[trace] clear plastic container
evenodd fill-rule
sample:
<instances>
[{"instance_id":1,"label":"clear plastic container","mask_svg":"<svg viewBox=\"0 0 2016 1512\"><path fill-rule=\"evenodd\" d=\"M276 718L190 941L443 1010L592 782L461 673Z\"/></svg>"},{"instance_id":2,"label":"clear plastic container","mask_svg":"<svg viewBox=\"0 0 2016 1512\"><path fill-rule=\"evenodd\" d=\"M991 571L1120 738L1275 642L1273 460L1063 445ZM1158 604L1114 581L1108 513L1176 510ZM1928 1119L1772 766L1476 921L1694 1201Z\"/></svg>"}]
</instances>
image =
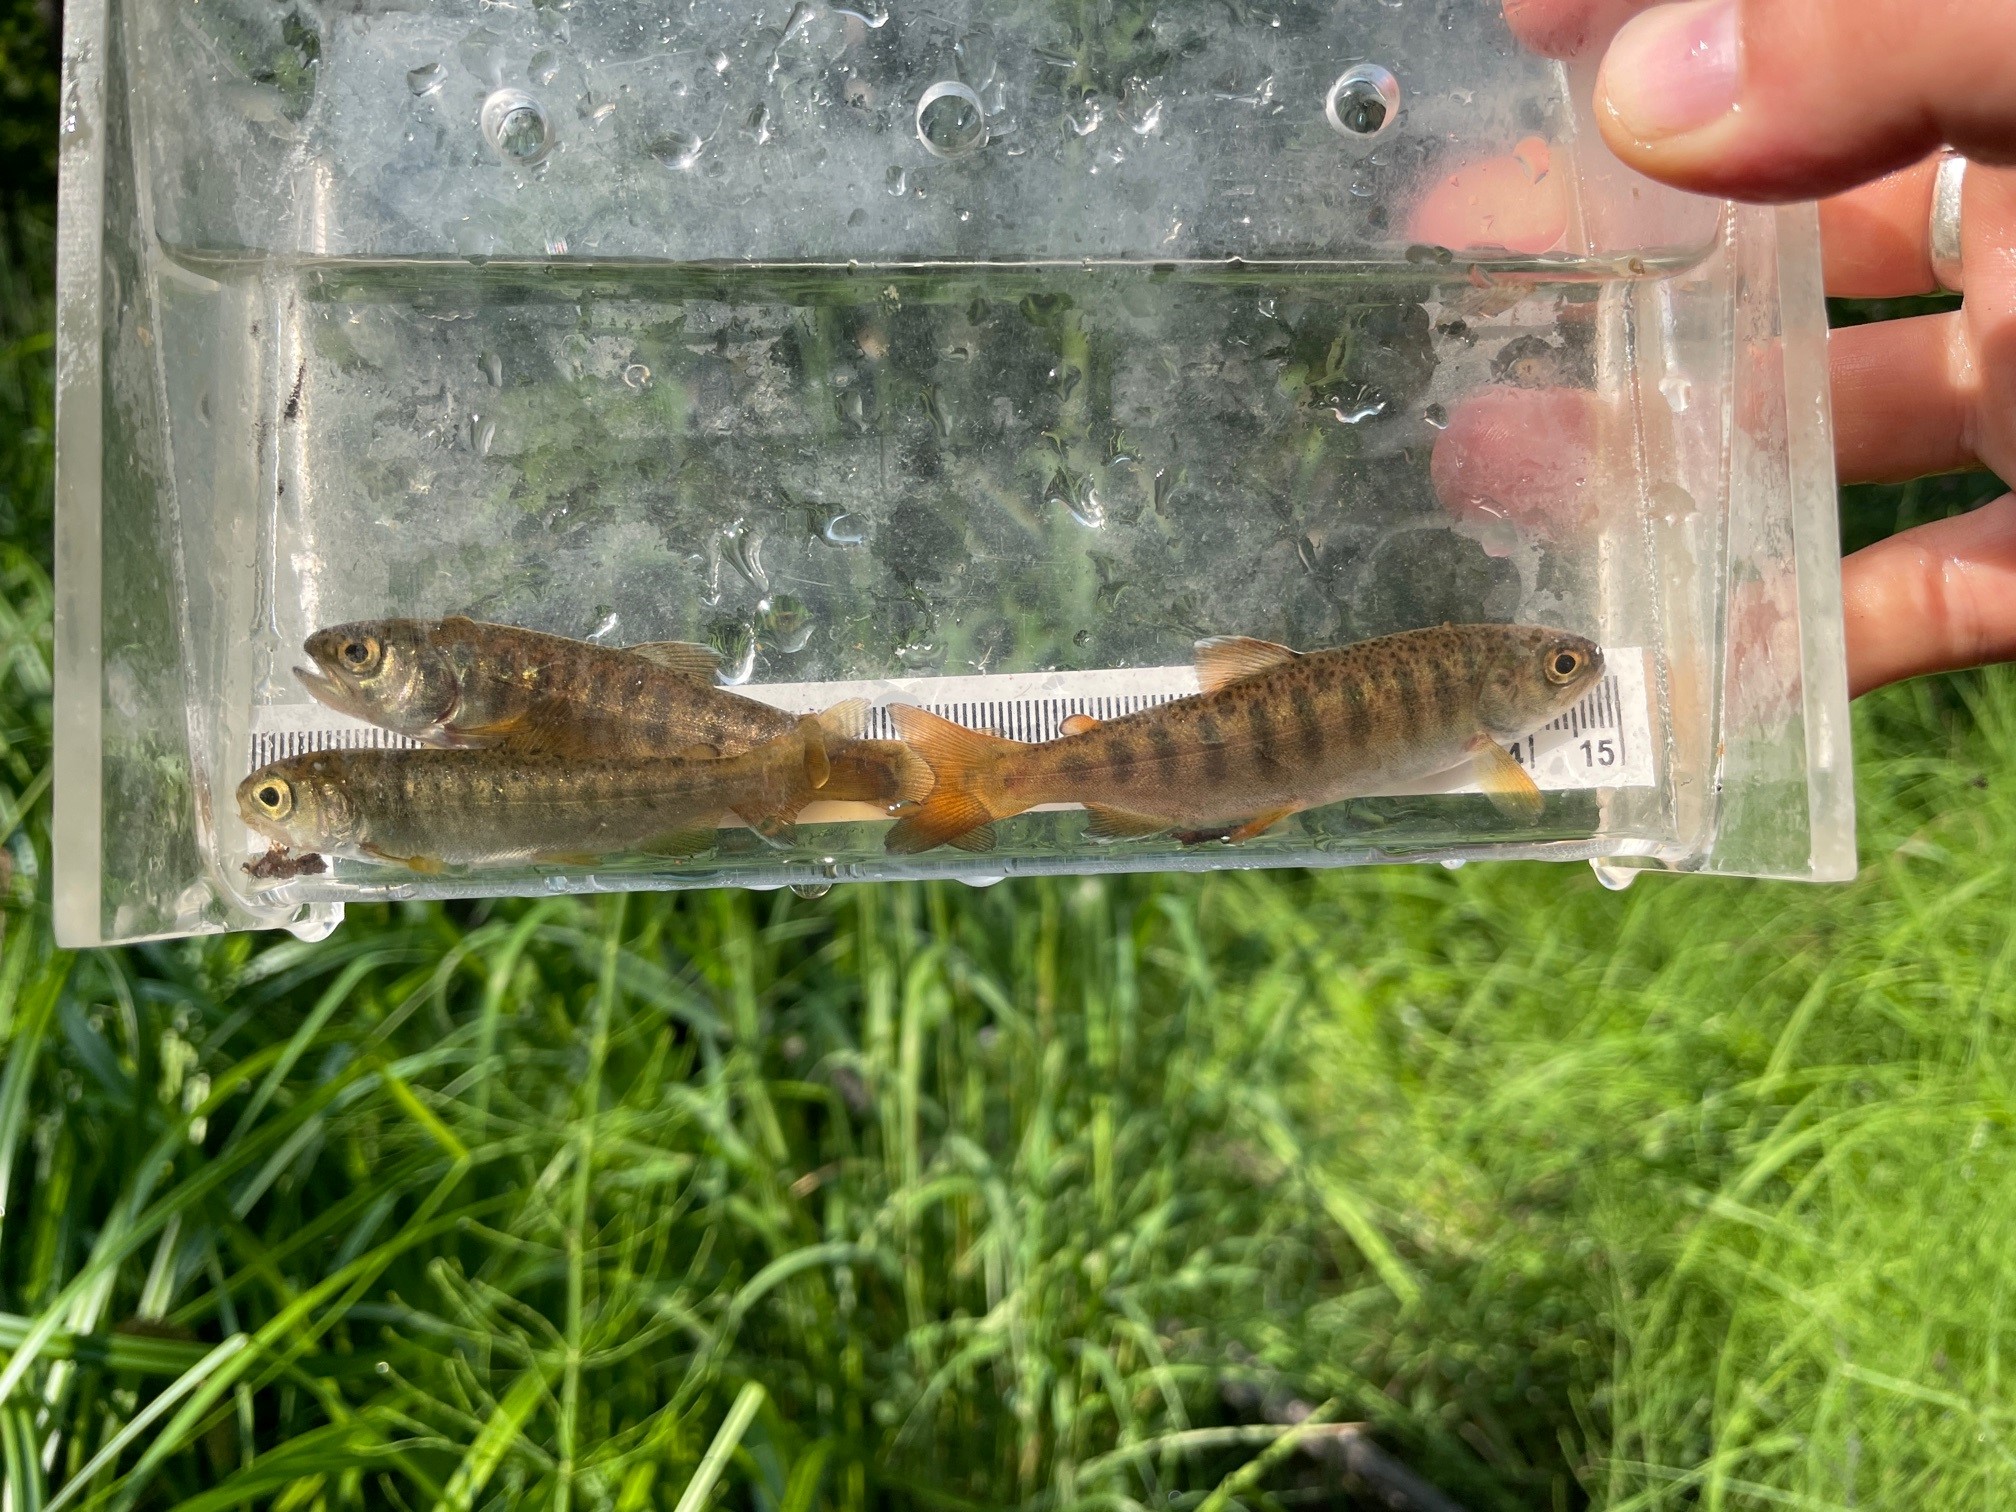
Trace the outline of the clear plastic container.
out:
<instances>
[{"instance_id":1,"label":"clear plastic container","mask_svg":"<svg viewBox=\"0 0 2016 1512\"><path fill-rule=\"evenodd\" d=\"M916 3L290 7L265 0L73 0L67 9L60 290L57 912L71 945L271 925L326 932L348 899L1085 871L1529 857L1590 860L1612 881L1645 867L1833 880L1854 870L1853 817L1817 237L1812 211L1741 209L1665 191L1622 168L1588 124L1589 70L1523 52L1491 0L1277 4ZM1318 648L1445 620L1550 623L1599 639L1611 669L1600 691L1521 752L1551 794L1537 825L1459 790L1359 800L1301 815L1246 845L1088 844L1070 811L1012 820L993 853L886 854L884 820L810 810L788 850L727 830L710 854L422 876L346 861L321 874L255 881L233 789L272 752L375 737L315 704L289 672L309 631L337 620L457 614L609 642L705 640L741 690L806 709L861 691L1043 736L1073 709L1109 714L1188 690L1191 642L1229 633Z\"/></svg>"}]
</instances>

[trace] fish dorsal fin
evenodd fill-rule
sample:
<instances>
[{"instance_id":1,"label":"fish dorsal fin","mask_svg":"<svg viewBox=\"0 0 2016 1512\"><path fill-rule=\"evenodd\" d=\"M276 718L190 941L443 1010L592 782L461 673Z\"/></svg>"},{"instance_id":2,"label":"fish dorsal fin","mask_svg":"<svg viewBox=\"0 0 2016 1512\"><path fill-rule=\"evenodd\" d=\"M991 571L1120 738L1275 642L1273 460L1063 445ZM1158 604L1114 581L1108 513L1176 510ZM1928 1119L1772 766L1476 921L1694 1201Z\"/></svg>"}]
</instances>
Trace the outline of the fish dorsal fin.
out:
<instances>
[{"instance_id":1,"label":"fish dorsal fin","mask_svg":"<svg viewBox=\"0 0 2016 1512\"><path fill-rule=\"evenodd\" d=\"M623 649L638 656L669 672L710 686L714 683L718 669L718 657L710 648L699 644L676 641L638 643Z\"/></svg>"},{"instance_id":2,"label":"fish dorsal fin","mask_svg":"<svg viewBox=\"0 0 2016 1512\"><path fill-rule=\"evenodd\" d=\"M1087 733L1100 726L1101 721L1090 715L1080 713L1069 715L1063 719L1060 726L1061 735L1068 737Z\"/></svg>"},{"instance_id":3,"label":"fish dorsal fin","mask_svg":"<svg viewBox=\"0 0 2016 1512\"><path fill-rule=\"evenodd\" d=\"M1198 641L1195 647L1195 664L1201 691L1213 692L1230 683L1296 658L1300 654L1289 647L1251 637L1223 636Z\"/></svg>"},{"instance_id":4,"label":"fish dorsal fin","mask_svg":"<svg viewBox=\"0 0 2016 1512\"><path fill-rule=\"evenodd\" d=\"M863 736L872 706L870 700L863 698L853 698L834 704L816 716L819 727L828 738L836 740L858 740Z\"/></svg>"}]
</instances>

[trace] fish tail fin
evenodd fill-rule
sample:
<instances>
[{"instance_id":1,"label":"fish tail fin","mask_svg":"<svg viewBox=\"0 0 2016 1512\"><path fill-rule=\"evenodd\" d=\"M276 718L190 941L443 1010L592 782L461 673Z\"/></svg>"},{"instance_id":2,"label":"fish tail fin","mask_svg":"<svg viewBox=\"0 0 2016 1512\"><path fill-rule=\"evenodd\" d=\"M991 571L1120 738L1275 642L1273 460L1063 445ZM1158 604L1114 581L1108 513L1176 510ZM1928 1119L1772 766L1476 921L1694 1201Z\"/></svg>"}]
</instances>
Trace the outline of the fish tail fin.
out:
<instances>
[{"instance_id":1,"label":"fish tail fin","mask_svg":"<svg viewBox=\"0 0 2016 1512\"><path fill-rule=\"evenodd\" d=\"M896 854L916 853L944 844L982 851L992 845L991 821L1020 812L1027 805L1003 800L991 778L994 761L1003 754L1023 748L1023 744L969 729L909 705L892 705L890 713L903 739L932 771L933 785L916 810L900 819L886 838L885 849Z\"/></svg>"},{"instance_id":2,"label":"fish tail fin","mask_svg":"<svg viewBox=\"0 0 2016 1512\"><path fill-rule=\"evenodd\" d=\"M919 755L899 741L858 740L829 749L831 770L828 782L821 792L825 799L885 805L922 800L935 782L931 769Z\"/></svg>"}]
</instances>

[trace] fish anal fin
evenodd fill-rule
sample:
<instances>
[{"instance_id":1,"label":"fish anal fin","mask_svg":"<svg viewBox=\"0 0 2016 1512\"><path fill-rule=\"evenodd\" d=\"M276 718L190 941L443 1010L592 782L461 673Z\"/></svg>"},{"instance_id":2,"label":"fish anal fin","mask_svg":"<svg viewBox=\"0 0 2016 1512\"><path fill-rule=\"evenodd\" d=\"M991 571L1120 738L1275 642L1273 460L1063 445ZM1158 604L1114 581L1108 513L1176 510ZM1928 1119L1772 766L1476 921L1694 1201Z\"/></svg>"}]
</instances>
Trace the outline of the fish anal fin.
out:
<instances>
[{"instance_id":1,"label":"fish anal fin","mask_svg":"<svg viewBox=\"0 0 2016 1512\"><path fill-rule=\"evenodd\" d=\"M1528 772L1488 735L1480 735L1471 744L1470 751L1473 773L1480 788L1501 812L1529 823L1538 821L1544 809L1544 796Z\"/></svg>"},{"instance_id":2,"label":"fish anal fin","mask_svg":"<svg viewBox=\"0 0 2016 1512\"><path fill-rule=\"evenodd\" d=\"M982 854L992 851L997 843L997 831L993 822L986 822L962 833L949 842L954 848L968 853Z\"/></svg>"},{"instance_id":3,"label":"fish anal fin","mask_svg":"<svg viewBox=\"0 0 2016 1512\"><path fill-rule=\"evenodd\" d=\"M1087 804L1087 808L1092 817L1084 832L1086 839L1098 841L1111 841L1157 834L1170 828L1172 820L1101 804Z\"/></svg>"},{"instance_id":4,"label":"fish anal fin","mask_svg":"<svg viewBox=\"0 0 2016 1512\"><path fill-rule=\"evenodd\" d=\"M711 686L716 680L719 664L717 655L706 645L677 641L661 641L635 644L622 649L676 675Z\"/></svg>"},{"instance_id":5,"label":"fish anal fin","mask_svg":"<svg viewBox=\"0 0 2016 1512\"><path fill-rule=\"evenodd\" d=\"M1102 722L1093 716L1081 713L1067 716L1061 721L1060 734L1067 737L1084 734L1099 727Z\"/></svg>"},{"instance_id":6,"label":"fish anal fin","mask_svg":"<svg viewBox=\"0 0 2016 1512\"><path fill-rule=\"evenodd\" d=\"M913 706L898 704L889 709L901 737L931 769L934 780L927 796L892 828L884 843L887 850L897 854L916 853L947 843L967 849L991 848L992 834L983 839L975 833L992 820L1020 812L1027 803L1018 803L1002 812L989 805L984 792L994 787L992 767L1000 757L1026 748L1023 744L969 729Z\"/></svg>"},{"instance_id":7,"label":"fish anal fin","mask_svg":"<svg viewBox=\"0 0 2016 1512\"><path fill-rule=\"evenodd\" d=\"M540 864L575 867L592 867L604 858L593 852L577 851L538 852L532 859Z\"/></svg>"},{"instance_id":8,"label":"fish anal fin","mask_svg":"<svg viewBox=\"0 0 2016 1512\"><path fill-rule=\"evenodd\" d=\"M1227 844L1238 844L1256 838L1284 819L1299 811L1302 805L1290 805L1263 812L1232 828L1224 837Z\"/></svg>"},{"instance_id":9,"label":"fish anal fin","mask_svg":"<svg viewBox=\"0 0 2016 1512\"><path fill-rule=\"evenodd\" d=\"M1230 683L1296 658L1300 653L1286 646L1249 637L1223 636L1198 641L1194 648L1194 659L1201 692L1214 692Z\"/></svg>"}]
</instances>

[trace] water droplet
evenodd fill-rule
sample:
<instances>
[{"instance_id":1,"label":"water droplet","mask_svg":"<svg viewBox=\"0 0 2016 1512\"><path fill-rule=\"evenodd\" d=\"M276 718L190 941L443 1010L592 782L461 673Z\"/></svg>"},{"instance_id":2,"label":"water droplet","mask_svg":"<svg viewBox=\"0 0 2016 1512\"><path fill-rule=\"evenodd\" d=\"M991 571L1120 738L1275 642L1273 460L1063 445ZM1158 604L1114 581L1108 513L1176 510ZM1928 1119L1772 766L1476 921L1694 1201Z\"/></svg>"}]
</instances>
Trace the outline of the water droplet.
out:
<instances>
[{"instance_id":1,"label":"water droplet","mask_svg":"<svg viewBox=\"0 0 2016 1512\"><path fill-rule=\"evenodd\" d=\"M757 639L753 627L741 620L721 619L710 624L706 633L706 642L719 657L721 682L730 686L738 686L747 682L753 673L757 654Z\"/></svg>"},{"instance_id":2,"label":"water droplet","mask_svg":"<svg viewBox=\"0 0 2016 1512\"><path fill-rule=\"evenodd\" d=\"M623 368L621 378L627 387L640 392L648 388L651 382L651 369L642 363L633 363Z\"/></svg>"},{"instance_id":3,"label":"water droplet","mask_svg":"<svg viewBox=\"0 0 2016 1512\"><path fill-rule=\"evenodd\" d=\"M478 25L465 35L457 49L458 60L473 76L493 87L503 81L502 58L507 39L487 26Z\"/></svg>"},{"instance_id":4,"label":"water droplet","mask_svg":"<svg viewBox=\"0 0 2016 1512\"><path fill-rule=\"evenodd\" d=\"M471 448L480 456L488 456L495 439L496 425L494 421L485 421L478 415L471 415L469 423L469 435Z\"/></svg>"},{"instance_id":5,"label":"water droplet","mask_svg":"<svg viewBox=\"0 0 2016 1512\"><path fill-rule=\"evenodd\" d=\"M1161 123L1163 108L1163 102L1157 99L1137 114L1130 128L1136 135L1144 137L1154 134L1158 130Z\"/></svg>"},{"instance_id":6,"label":"water droplet","mask_svg":"<svg viewBox=\"0 0 2016 1512\"><path fill-rule=\"evenodd\" d=\"M745 128L754 138L758 145L768 144L776 135L773 118L766 103L759 102L750 113L745 122Z\"/></svg>"},{"instance_id":7,"label":"water droplet","mask_svg":"<svg viewBox=\"0 0 2016 1512\"><path fill-rule=\"evenodd\" d=\"M690 171L698 162L706 145L705 139L679 132L671 132L652 140L648 149L653 157L667 169L678 172Z\"/></svg>"},{"instance_id":8,"label":"water droplet","mask_svg":"<svg viewBox=\"0 0 2016 1512\"><path fill-rule=\"evenodd\" d=\"M1444 858L1438 863L1444 868L1451 871L1461 870L1466 864L1465 858Z\"/></svg>"},{"instance_id":9,"label":"water droplet","mask_svg":"<svg viewBox=\"0 0 2016 1512\"><path fill-rule=\"evenodd\" d=\"M833 12L836 16L856 20L871 30L878 30L890 20L890 12L886 7L879 5L866 5L858 8L849 6L835 6Z\"/></svg>"},{"instance_id":10,"label":"water droplet","mask_svg":"<svg viewBox=\"0 0 2016 1512\"><path fill-rule=\"evenodd\" d=\"M1639 869L1622 867L1613 864L1605 859L1597 858L1590 861L1593 872L1600 884L1608 890L1621 891L1631 886L1636 879Z\"/></svg>"},{"instance_id":11,"label":"water droplet","mask_svg":"<svg viewBox=\"0 0 2016 1512\"><path fill-rule=\"evenodd\" d=\"M1427 424L1437 430L1445 430L1449 424L1449 417L1446 409L1442 404L1437 403L1428 405L1422 415Z\"/></svg>"},{"instance_id":12,"label":"water droplet","mask_svg":"<svg viewBox=\"0 0 2016 1512\"><path fill-rule=\"evenodd\" d=\"M1276 299L1270 296L1261 298L1257 304L1258 313L1264 318L1271 319L1276 317L1278 307Z\"/></svg>"},{"instance_id":13,"label":"water droplet","mask_svg":"<svg viewBox=\"0 0 2016 1512\"><path fill-rule=\"evenodd\" d=\"M954 80L943 80L929 86L920 98L915 115L915 127L919 142L934 156L950 160L965 157L985 145L988 134L984 110L976 93L965 84Z\"/></svg>"},{"instance_id":14,"label":"water droplet","mask_svg":"<svg viewBox=\"0 0 2016 1512\"><path fill-rule=\"evenodd\" d=\"M620 616L613 608L605 605L597 605L596 611L600 617L596 626L585 638L592 642L606 642L618 629Z\"/></svg>"},{"instance_id":15,"label":"water droplet","mask_svg":"<svg viewBox=\"0 0 2016 1512\"><path fill-rule=\"evenodd\" d=\"M730 61L726 52L718 49L709 58L710 65L717 75L725 76L730 66Z\"/></svg>"},{"instance_id":16,"label":"water droplet","mask_svg":"<svg viewBox=\"0 0 2016 1512\"><path fill-rule=\"evenodd\" d=\"M558 74L559 68L558 60L554 53L547 49L542 48L533 53L528 66L528 76L532 83L539 86L550 85Z\"/></svg>"},{"instance_id":17,"label":"water droplet","mask_svg":"<svg viewBox=\"0 0 2016 1512\"><path fill-rule=\"evenodd\" d=\"M1076 137L1085 138L1097 131L1103 120L1103 110L1097 99L1087 98L1075 110L1067 112L1065 119L1068 128Z\"/></svg>"},{"instance_id":18,"label":"water droplet","mask_svg":"<svg viewBox=\"0 0 2016 1512\"><path fill-rule=\"evenodd\" d=\"M1397 115L1400 102L1399 82L1390 71L1376 64L1367 63L1349 69L1333 83L1324 101L1324 116L1331 128L1340 135L1360 139L1377 136L1388 128Z\"/></svg>"},{"instance_id":19,"label":"water droplet","mask_svg":"<svg viewBox=\"0 0 2016 1512\"><path fill-rule=\"evenodd\" d=\"M898 645L894 653L898 662L908 670L917 671L934 669L938 664L943 654L943 647L933 639L928 637Z\"/></svg>"},{"instance_id":20,"label":"water droplet","mask_svg":"<svg viewBox=\"0 0 2016 1512\"><path fill-rule=\"evenodd\" d=\"M531 166L545 159L553 146L553 132L545 109L534 97L515 89L501 89L492 92L483 102L480 118L482 132L493 149L505 158L523 166Z\"/></svg>"},{"instance_id":21,"label":"water droplet","mask_svg":"<svg viewBox=\"0 0 2016 1512\"><path fill-rule=\"evenodd\" d=\"M819 538L830 546L841 548L859 546L865 543L866 533L854 516L844 511L832 510L821 517L817 527Z\"/></svg>"},{"instance_id":22,"label":"water droplet","mask_svg":"<svg viewBox=\"0 0 2016 1512\"><path fill-rule=\"evenodd\" d=\"M804 0L800 0L791 9L784 28L780 43L789 42L796 36L807 29L814 17L813 7Z\"/></svg>"},{"instance_id":23,"label":"water droplet","mask_svg":"<svg viewBox=\"0 0 2016 1512\"><path fill-rule=\"evenodd\" d=\"M890 166L885 175L885 188L892 197L901 197L908 192L908 178L906 170L900 166Z\"/></svg>"},{"instance_id":24,"label":"water droplet","mask_svg":"<svg viewBox=\"0 0 2016 1512\"><path fill-rule=\"evenodd\" d=\"M481 356L480 363L485 377L491 386L501 388L503 385L504 371L501 355L495 352L486 352Z\"/></svg>"},{"instance_id":25,"label":"water droplet","mask_svg":"<svg viewBox=\"0 0 2016 1512\"><path fill-rule=\"evenodd\" d=\"M761 594L767 594L770 586L761 558L763 546L762 536L746 521L738 519L723 536L726 559L745 580Z\"/></svg>"},{"instance_id":26,"label":"water droplet","mask_svg":"<svg viewBox=\"0 0 2016 1512\"><path fill-rule=\"evenodd\" d=\"M769 641L784 654L795 654L803 650L817 629L817 622L810 609L801 599L789 594L777 594L759 601L758 610L762 617L762 628Z\"/></svg>"},{"instance_id":27,"label":"water droplet","mask_svg":"<svg viewBox=\"0 0 2016 1512\"><path fill-rule=\"evenodd\" d=\"M793 883L789 889L799 897L810 900L821 898L831 892L833 883L825 881Z\"/></svg>"},{"instance_id":28,"label":"water droplet","mask_svg":"<svg viewBox=\"0 0 2016 1512\"><path fill-rule=\"evenodd\" d=\"M432 61L409 70L406 76L409 89L414 96L421 97L437 92L445 84L446 70L438 61Z\"/></svg>"},{"instance_id":29,"label":"water droplet","mask_svg":"<svg viewBox=\"0 0 2016 1512\"><path fill-rule=\"evenodd\" d=\"M1674 414L1685 413L1690 405L1692 393L1691 382L1685 378L1675 375L1663 379L1659 385L1660 391Z\"/></svg>"},{"instance_id":30,"label":"water droplet","mask_svg":"<svg viewBox=\"0 0 2016 1512\"><path fill-rule=\"evenodd\" d=\"M992 37L983 32L975 31L964 34L954 45L955 64L961 79L976 90L984 88L993 81L998 70L998 60Z\"/></svg>"},{"instance_id":31,"label":"water droplet","mask_svg":"<svg viewBox=\"0 0 2016 1512\"><path fill-rule=\"evenodd\" d=\"M950 439L951 427L938 384L924 385L920 392L920 406L932 423L934 430L941 439Z\"/></svg>"}]
</instances>

